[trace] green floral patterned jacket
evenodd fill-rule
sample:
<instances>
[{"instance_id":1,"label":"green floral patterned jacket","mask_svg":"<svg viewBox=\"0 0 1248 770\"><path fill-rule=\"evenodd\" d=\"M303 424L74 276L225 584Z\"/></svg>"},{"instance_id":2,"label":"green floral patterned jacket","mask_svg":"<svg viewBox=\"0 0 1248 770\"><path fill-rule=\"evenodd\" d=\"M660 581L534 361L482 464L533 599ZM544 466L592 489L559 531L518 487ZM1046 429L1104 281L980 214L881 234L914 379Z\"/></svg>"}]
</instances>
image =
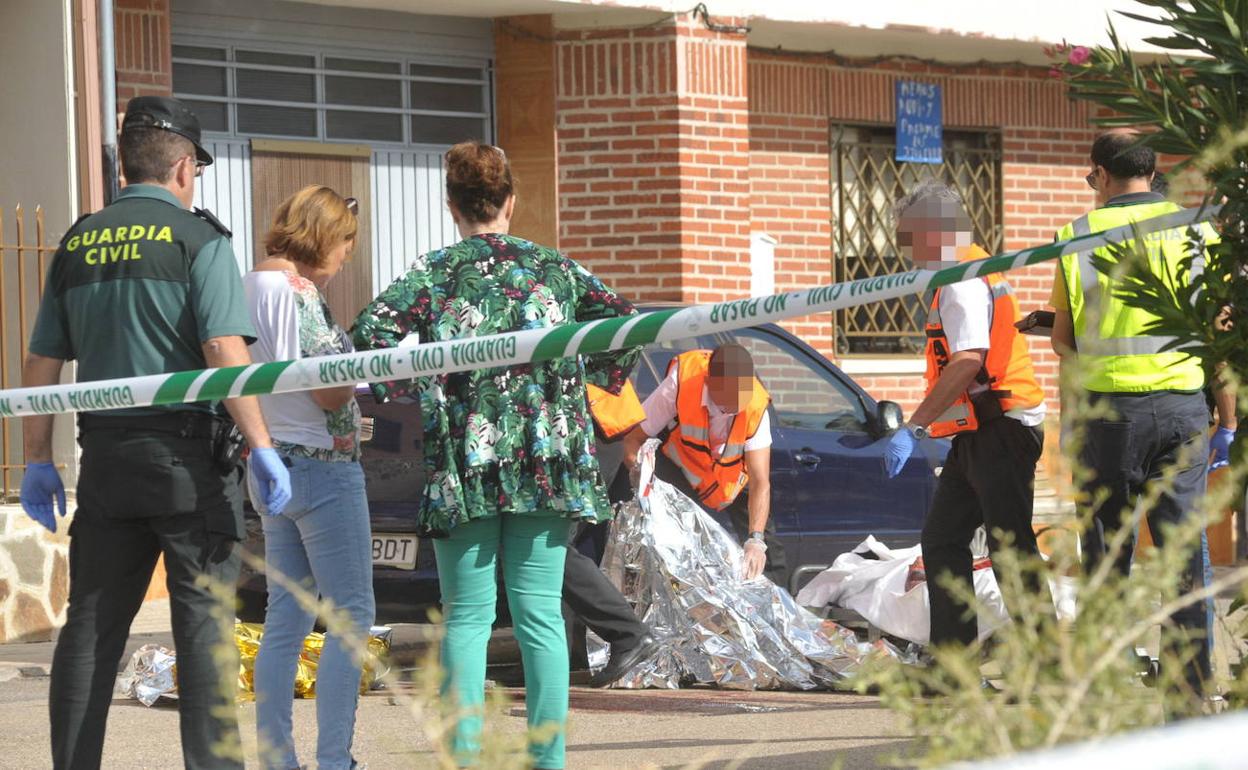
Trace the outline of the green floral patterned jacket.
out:
<instances>
[{"instance_id":1,"label":"green floral patterned jacket","mask_svg":"<svg viewBox=\"0 0 1248 770\"><path fill-rule=\"evenodd\" d=\"M594 431L586 402L586 381L617 393L639 358L640 348L509 368L495 368L372 385L379 401L410 395L417 396L423 413L426 484L417 522L421 535L442 537L462 521L505 513L605 520L611 516L594 454ZM395 281L359 314L352 331L357 349L393 348L413 332L421 342L451 340L633 314L635 309L584 268L552 249L509 235L475 235L449 247L419 257L406 274Z\"/></svg>"}]
</instances>

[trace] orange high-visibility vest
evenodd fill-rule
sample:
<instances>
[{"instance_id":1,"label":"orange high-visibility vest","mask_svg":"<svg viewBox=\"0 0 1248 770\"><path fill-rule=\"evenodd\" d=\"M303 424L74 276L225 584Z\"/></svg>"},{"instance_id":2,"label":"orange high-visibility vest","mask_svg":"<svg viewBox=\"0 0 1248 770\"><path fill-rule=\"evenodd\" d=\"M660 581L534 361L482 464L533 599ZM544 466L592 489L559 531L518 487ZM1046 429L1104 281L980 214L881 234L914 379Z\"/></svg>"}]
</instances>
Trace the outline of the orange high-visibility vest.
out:
<instances>
[{"instance_id":1,"label":"orange high-visibility vest","mask_svg":"<svg viewBox=\"0 0 1248 770\"><path fill-rule=\"evenodd\" d=\"M587 383L587 394L588 406L596 426L602 438L607 441L613 441L620 438L642 422L645 418L645 412L631 382L626 380L619 394L615 395L606 390Z\"/></svg>"},{"instance_id":2,"label":"orange high-visibility vest","mask_svg":"<svg viewBox=\"0 0 1248 770\"><path fill-rule=\"evenodd\" d=\"M1044 397L1035 375L1026 340L1014 324L1021 318L1018 303L1010 286L999 273L978 279L985 281L990 289L992 300L989 347L983 367L974 381L985 386L998 400L1002 411L1034 407L1042 403ZM951 357L939 312L940 288L934 294L925 329L927 335L926 350L927 367L925 377L929 394ZM976 430L979 424L969 393L964 391L948 410L929 426L930 436L939 437ZM973 245L960 255L960 261L984 258L990 255Z\"/></svg>"},{"instance_id":3,"label":"orange high-visibility vest","mask_svg":"<svg viewBox=\"0 0 1248 770\"><path fill-rule=\"evenodd\" d=\"M698 495L698 501L711 509L720 510L732 503L749 481L744 461L745 445L756 433L770 402L770 396L756 377L753 382L753 393L746 408L734 417L721 454L716 458L711 442L709 410L702 401L708 373L711 350L696 350L684 353L674 358L669 366L677 368L678 383L676 424L671 430L662 448L664 455L680 468L689 484Z\"/></svg>"}]
</instances>

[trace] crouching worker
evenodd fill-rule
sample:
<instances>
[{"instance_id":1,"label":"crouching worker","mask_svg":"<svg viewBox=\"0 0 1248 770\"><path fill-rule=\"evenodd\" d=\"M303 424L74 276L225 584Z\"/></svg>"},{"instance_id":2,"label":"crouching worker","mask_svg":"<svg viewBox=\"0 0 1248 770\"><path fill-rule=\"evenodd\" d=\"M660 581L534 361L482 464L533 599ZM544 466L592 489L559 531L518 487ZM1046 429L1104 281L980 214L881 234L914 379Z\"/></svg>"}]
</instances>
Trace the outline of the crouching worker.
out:
<instances>
[{"instance_id":1,"label":"crouching worker","mask_svg":"<svg viewBox=\"0 0 1248 770\"><path fill-rule=\"evenodd\" d=\"M658 642L650 635L649 630L637 617L626 599L595 562L570 543L565 560L563 591L563 602L582 623L610 645L610 656L605 667L590 679L591 686L603 687L615 682L658 650ZM588 404L595 428L599 466L609 501L613 504L624 502L633 497L627 469L623 467L624 439L646 416L631 383L626 382L618 396L591 384L587 384ZM608 525L599 523L594 529L605 532Z\"/></svg>"},{"instance_id":2,"label":"crouching worker","mask_svg":"<svg viewBox=\"0 0 1248 770\"><path fill-rule=\"evenodd\" d=\"M995 275L958 282L935 290L926 322L926 395L909 422L891 437L884 456L889 478L899 473L921 438L954 437L920 537L930 600L931 645L972 644L978 636L975 613L947 589L948 574L971 589L973 564L970 541L980 524L986 527L990 552L995 555L1005 536L1021 558L1039 555L1032 524L1035 465L1042 452L1045 405L1024 338L1014 325L1021 317L1017 301L1004 277ZM936 270L990 255L973 243L970 222L959 194L941 183L923 182L896 205L897 243L917 267ZM1038 594L1049 591L1036 572L1027 572L1027 589ZM1019 604L1006 595L1006 604L1016 612Z\"/></svg>"},{"instance_id":3,"label":"crouching worker","mask_svg":"<svg viewBox=\"0 0 1248 770\"><path fill-rule=\"evenodd\" d=\"M768 411L770 396L755 375L752 357L740 344L725 344L713 350L692 350L673 358L666 377L644 403L645 419L628 437L626 456L631 463L647 437L658 437L663 441L654 473L711 512L726 511L745 551L745 579L752 579L761 574L786 589L788 576L783 550L770 519L770 468L772 439Z\"/></svg>"}]
</instances>

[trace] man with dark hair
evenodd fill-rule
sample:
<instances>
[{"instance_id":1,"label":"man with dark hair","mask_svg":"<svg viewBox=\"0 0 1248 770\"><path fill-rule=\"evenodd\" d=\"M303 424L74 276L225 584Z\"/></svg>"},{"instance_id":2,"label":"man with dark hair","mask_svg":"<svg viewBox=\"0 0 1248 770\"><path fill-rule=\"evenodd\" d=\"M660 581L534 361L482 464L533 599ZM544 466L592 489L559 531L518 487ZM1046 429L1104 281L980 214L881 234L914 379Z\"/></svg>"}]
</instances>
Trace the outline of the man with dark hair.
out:
<instances>
[{"instance_id":1,"label":"man with dark hair","mask_svg":"<svg viewBox=\"0 0 1248 770\"><path fill-rule=\"evenodd\" d=\"M175 171L175 164L183 157L194 156L197 174L203 167L211 163L210 157L205 157L190 140L180 134L152 127L134 127L122 134L119 143L119 152L123 174L128 184L147 182L166 184Z\"/></svg>"},{"instance_id":2,"label":"man with dark hair","mask_svg":"<svg viewBox=\"0 0 1248 770\"><path fill-rule=\"evenodd\" d=\"M770 460L772 440L768 410L771 398L755 375L752 357L740 344L724 344L714 350L693 350L674 357L664 380L644 403L646 418L627 438L626 458L631 462L647 437L660 437L664 443L657 458L656 475L712 512L725 510L745 549L746 579L752 579L762 573L780 587L787 589L788 574L783 550L770 517Z\"/></svg>"},{"instance_id":3,"label":"man with dark hair","mask_svg":"<svg viewBox=\"0 0 1248 770\"><path fill-rule=\"evenodd\" d=\"M57 642L51 674L50 703L52 757L55 768L99 768L114 682L131 623L142 602L159 556L164 556L176 649L182 753L187 768L243 767L234 700L238 663L231 662L233 606L217 596L224 589L231 597L241 564L237 545L243 535L239 431L251 447L250 470L270 512L280 511L290 499L290 477L272 445L255 396L213 402L81 412L78 422L82 455L77 508L70 530L70 588L66 622ZM131 99L123 124L121 155L127 183L115 202L71 225L53 258L23 372L24 387L58 384L65 361L77 359L80 382L250 364L246 345L254 336L228 231L207 212L190 213L196 177L213 158L200 146L199 121L181 102L160 96ZM21 505L34 520L55 532L54 498L63 517L66 491L52 462L52 415L26 418L23 435L27 464L21 487Z\"/></svg>"},{"instance_id":4,"label":"man with dark hair","mask_svg":"<svg viewBox=\"0 0 1248 770\"><path fill-rule=\"evenodd\" d=\"M1092 258L1117 259L1115 250L1103 247L1061 257L1050 302L1056 308L1052 345L1065 364L1079 358L1082 388L1093 405L1108 407L1111 416L1089 420L1079 463L1091 472L1081 499L1096 504L1089 530L1082 535L1082 555L1089 572L1107 557L1109 542L1130 517L1146 484L1164 477L1157 500L1145 514L1153 536L1163 547L1171 527L1195 515L1196 500L1204 493L1209 452L1209 414L1202 391L1207 379L1201 360L1169 347L1173 339L1150 332L1157 315L1126 304L1113 277L1097 270ZM1111 229L1178 211L1180 207L1149 189L1155 170L1155 153L1134 132L1119 130L1095 139L1087 182L1096 192L1097 208L1058 231L1057 240ZM1192 695L1200 695L1211 678L1211 628L1204 604L1197 601L1175 612L1172 620L1189 638L1163 652L1170 661L1188 660L1186 680ZM1188 281L1189 241L1217 242L1217 234L1207 223L1196 227L1157 232L1144 239L1149 267L1181 286ZM1191 547L1179 586L1186 592L1206 585L1206 560L1202 542ZM1129 573L1133 551L1130 541L1114 558L1114 566L1124 577ZM1225 407L1220 410L1221 436L1234 432L1235 414ZM1233 408L1234 399L1222 399L1219 403Z\"/></svg>"},{"instance_id":5,"label":"man with dark hair","mask_svg":"<svg viewBox=\"0 0 1248 770\"><path fill-rule=\"evenodd\" d=\"M1098 173L1098 169L1106 173L1114 180L1131 180L1142 179L1150 183L1156 169L1156 154L1151 148L1140 144L1138 135L1132 131L1119 130L1105 133L1095 138L1090 154L1094 175Z\"/></svg>"}]
</instances>

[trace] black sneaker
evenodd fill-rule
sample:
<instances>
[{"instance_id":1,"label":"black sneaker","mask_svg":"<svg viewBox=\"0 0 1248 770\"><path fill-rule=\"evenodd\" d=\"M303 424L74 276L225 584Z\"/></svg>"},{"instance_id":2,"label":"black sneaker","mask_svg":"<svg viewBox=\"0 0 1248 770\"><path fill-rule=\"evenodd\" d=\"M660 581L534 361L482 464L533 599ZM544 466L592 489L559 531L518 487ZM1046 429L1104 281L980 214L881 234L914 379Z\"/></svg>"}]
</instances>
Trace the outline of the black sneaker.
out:
<instances>
[{"instance_id":1,"label":"black sneaker","mask_svg":"<svg viewBox=\"0 0 1248 770\"><path fill-rule=\"evenodd\" d=\"M605 667L591 677L589 682L590 686L598 688L605 687L615 682L639 664L653 655L661 645L647 633L636 646L618 651L613 647L608 661Z\"/></svg>"}]
</instances>

